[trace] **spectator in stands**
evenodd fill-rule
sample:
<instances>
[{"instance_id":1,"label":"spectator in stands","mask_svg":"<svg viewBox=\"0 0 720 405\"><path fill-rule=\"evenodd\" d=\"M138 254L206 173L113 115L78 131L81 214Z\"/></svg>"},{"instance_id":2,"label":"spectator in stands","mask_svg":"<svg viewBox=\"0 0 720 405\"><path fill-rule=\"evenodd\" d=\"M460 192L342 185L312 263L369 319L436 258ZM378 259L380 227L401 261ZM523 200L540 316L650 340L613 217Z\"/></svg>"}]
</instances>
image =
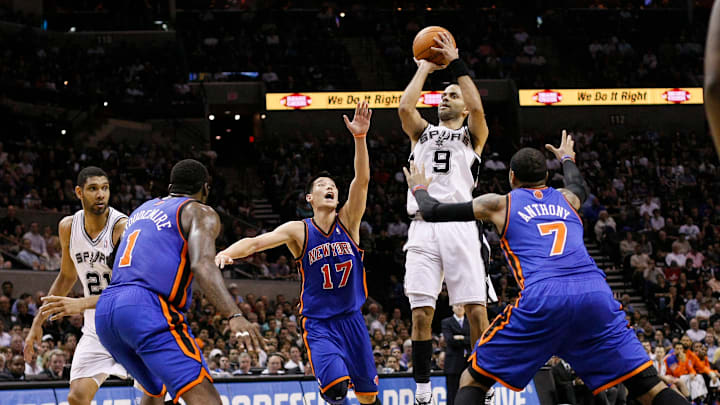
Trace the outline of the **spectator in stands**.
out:
<instances>
[{"instance_id":1,"label":"spectator in stands","mask_svg":"<svg viewBox=\"0 0 720 405\"><path fill-rule=\"evenodd\" d=\"M11 337L10 348L13 355L19 354L22 355L23 353L24 340L22 335L20 334L13 334Z\"/></svg>"},{"instance_id":2,"label":"spectator in stands","mask_svg":"<svg viewBox=\"0 0 720 405\"><path fill-rule=\"evenodd\" d=\"M15 316L15 322L21 325L23 328L31 326L34 318L28 311L28 303L24 300L17 300L16 303L17 309L17 313Z\"/></svg>"},{"instance_id":3,"label":"spectator in stands","mask_svg":"<svg viewBox=\"0 0 720 405\"><path fill-rule=\"evenodd\" d=\"M655 211L659 211L659 206L653 199L651 195L647 195L644 202L639 208L639 212L640 216L647 214L652 216Z\"/></svg>"},{"instance_id":4,"label":"spectator in stands","mask_svg":"<svg viewBox=\"0 0 720 405\"><path fill-rule=\"evenodd\" d=\"M6 330L11 330L13 323L13 318L11 312L11 302L9 297L5 296L0 296L0 322L3 323Z\"/></svg>"},{"instance_id":5,"label":"spectator in stands","mask_svg":"<svg viewBox=\"0 0 720 405\"><path fill-rule=\"evenodd\" d=\"M633 255L635 253L638 243L634 241L632 232L626 232L626 237L620 243L620 248L621 258L625 258L625 257Z\"/></svg>"},{"instance_id":6,"label":"spectator in stands","mask_svg":"<svg viewBox=\"0 0 720 405\"><path fill-rule=\"evenodd\" d=\"M47 256L43 258L46 270L55 271L60 269L61 260L60 245L59 239L57 236L53 236L48 239L47 246Z\"/></svg>"},{"instance_id":7,"label":"spectator in stands","mask_svg":"<svg viewBox=\"0 0 720 405\"><path fill-rule=\"evenodd\" d=\"M599 212L598 220L595 225L594 230L596 237L597 242L601 242L605 236L609 231L615 232L616 228L616 223L614 219L609 215L607 211L603 210Z\"/></svg>"},{"instance_id":8,"label":"spectator in stands","mask_svg":"<svg viewBox=\"0 0 720 405\"><path fill-rule=\"evenodd\" d=\"M651 219L651 226L653 231L657 232L661 230L665 227L665 220L663 216L661 214L659 209L655 209L653 212L653 215Z\"/></svg>"},{"instance_id":9,"label":"spectator in stands","mask_svg":"<svg viewBox=\"0 0 720 405\"><path fill-rule=\"evenodd\" d=\"M680 235L684 236L689 240L696 240L700 234L700 230L697 225L694 224L692 217L688 215L685 219L685 224L680 227L678 231Z\"/></svg>"},{"instance_id":10,"label":"spectator in stands","mask_svg":"<svg viewBox=\"0 0 720 405\"><path fill-rule=\"evenodd\" d=\"M30 240L31 244L30 248L39 255L43 256L47 254L46 243L45 239L40 233L40 228L38 222L32 222L30 226L30 230L24 234L22 238Z\"/></svg>"},{"instance_id":11,"label":"spectator in stands","mask_svg":"<svg viewBox=\"0 0 720 405\"><path fill-rule=\"evenodd\" d=\"M236 370L231 374L236 375L248 375L252 374L251 370L252 364L252 360L249 354L244 352L239 355L239 365L237 370Z\"/></svg>"},{"instance_id":12,"label":"spectator in stands","mask_svg":"<svg viewBox=\"0 0 720 405\"><path fill-rule=\"evenodd\" d=\"M30 362L26 362L25 367L25 375L31 379L35 376L41 374L43 370L41 363L38 362L38 357L40 356L37 352L33 352L32 359Z\"/></svg>"},{"instance_id":13,"label":"spectator in stands","mask_svg":"<svg viewBox=\"0 0 720 405\"><path fill-rule=\"evenodd\" d=\"M6 216L0 219L0 233L7 236L15 232L15 228L22 227L22 222L16 217L17 213L15 205L9 205L7 208Z\"/></svg>"},{"instance_id":14,"label":"spectator in stands","mask_svg":"<svg viewBox=\"0 0 720 405\"><path fill-rule=\"evenodd\" d=\"M7 367L7 372L0 373L0 381L22 381L26 380L25 373L25 362L22 354L13 355Z\"/></svg>"},{"instance_id":15,"label":"spectator in stands","mask_svg":"<svg viewBox=\"0 0 720 405\"><path fill-rule=\"evenodd\" d=\"M690 251L686 255L687 259L692 261L692 267L697 268L702 268L704 263L705 258L703 254L696 249L696 243L691 243Z\"/></svg>"},{"instance_id":16,"label":"spectator in stands","mask_svg":"<svg viewBox=\"0 0 720 405\"><path fill-rule=\"evenodd\" d=\"M41 260L39 255L32 249L31 244L31 240L27 238L22 238L22 249L17 256L20 261L25 265L30 268L34 270L44 270L44 266Z\"/></svg>"},{"instance_id":17,"label":"spectator in stands","mask_svg":"<svg viewBox=\"0 0 720 405\"><path fill-rule=\"evenodd\" d=\"M289 353L289 360L285 364L284 368L286 369L288 374L304 374L305 370L300 350L297 346L291 346Z\"/></svg>"},{"instance_id":18,"label":"spectator in stands","mask_svg":"<svg viewBox=\"0 0 720 405\"><path fill-rule=\"evenodd\" d=\"M657 349L655 348L660 347L666 348L671 346L671 342L667 338L666 339L662 330L656 330L655 332L653 341L651 342L653 349Z\"/></svg>"},{"instance_id":19,"label":"spectator in stands","mask_svg":"<svg viewBox=\"0 0 720 405\"><path fill-rule=\"evenodd\" d=\"M699 290L693 298L692 291L688 290L687 289L686 294L685 314L689 320L690 319L694 318L696 313L700 306L700 303L703 299L703 294Z\"/></svg>"},{"instance_id":20,"label":"spectator in stands","mask_svg":"<svg viewBox=\"0 0 720 405\"><path fill-rule=\"evenodd\" d=\"M388 236L393 237L407 238L408 226L401 218L400 215L396 214L394 215L395 222L388 224L387 231Z\"/></svg>"},{"instance_id":21,"label":"spectator in stands","mask_svg":"<svg viewBox=\"0 0 720 405\"><path fill-rule=\"evenodd\" d=\"M657 346L652 357L654 367L656 368L659 378L669 386L682 394L683 396L688 397L689 393L684 383L678 378L667 373L667 365L665 361L665 355L666 351L664 346Z\"/></svg>"},{"instance_id":22,"label":"spectator in stands","mask_svg":"<svg viewBox=\"0 0 720 405\"><path fill-rule=\"evenodd\" d=\"M690 321L690 328L686 332L687 336L694 342L700 342L704 340L706 335L706 331L699 328L699 322L697 318L692 318Z\"/></svg>"},{"instance_id":23,"label":"spectator in stands","mask_svg":"<svg viewBox=\"0 0 720 405\"><path fill-rule=\"evenodd\" d=\"M672 244L672 252L668 253L665 258L665 262L667 266L672 267L684 267L687 259L686 255L681 252L681 246L678 244Z\"/></svg>"},{"instance_id":24,"label":"spectator in stands","mask_svg":"<svg viewBox=\"0 0 720 405\"><path fill-rule=\"evenodd\" d=\"M56 349L51 351L47 356L47 361L45 366L45 370L37 376L37 379L50 380L59 380L63 379L63 370L65 366L66 362L66 357L65 353L61 350Z\"/></svg>"},{"instance_id":25,"label":"spectator in stands","mask_svg":"<svg viewBox=\"0 0 720 405\"><path fill-rule=\"evenodd\" d=\"M283 358L279 354L275 353L275 354L270 355L267 361L267 368L261 373L264 375L278 375L285 374L285 371L283 369Z\"/></svg>"}]
</instances>

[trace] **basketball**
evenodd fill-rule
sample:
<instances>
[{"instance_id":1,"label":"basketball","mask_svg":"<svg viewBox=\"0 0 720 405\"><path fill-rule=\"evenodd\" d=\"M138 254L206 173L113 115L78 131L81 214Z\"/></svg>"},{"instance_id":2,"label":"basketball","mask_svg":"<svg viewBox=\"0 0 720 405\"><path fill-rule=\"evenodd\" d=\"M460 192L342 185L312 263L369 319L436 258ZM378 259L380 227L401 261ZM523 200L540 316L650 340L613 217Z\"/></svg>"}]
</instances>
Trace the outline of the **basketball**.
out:
<instances>
[{"instance_id":1,"label":"basketball","mask_svg":"<svg viewBox=\"0 0 720 405\"><path fill-rule=\"evenodd\" d=\"M415 37L413 43L413 53L415 58L419 60L424 59L439 65L446 65L448 62L442 54L430 49L433 47L438 47L437 42L433 39L440 38L439 34L445 32L449 34L454 47L456 43L453 36L447 29L439 26L429 26L419 31Z\"/></svg>"}]
</instances>

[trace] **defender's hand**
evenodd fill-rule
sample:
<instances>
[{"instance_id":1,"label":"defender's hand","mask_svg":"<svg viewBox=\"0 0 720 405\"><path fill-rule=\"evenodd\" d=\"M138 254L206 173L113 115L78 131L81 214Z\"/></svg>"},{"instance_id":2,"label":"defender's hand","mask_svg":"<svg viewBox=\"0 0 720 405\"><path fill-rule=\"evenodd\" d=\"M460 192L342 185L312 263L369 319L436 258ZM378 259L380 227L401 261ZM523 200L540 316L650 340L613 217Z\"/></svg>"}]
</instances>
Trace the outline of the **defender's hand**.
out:
<instances>
[{"instance_id":1,"label":"defender's hand","mask_svg":"<svg viewBox=\"0 0 720 405\"><path fill-rule=\"evenodd\" d=\"M428 187L432 180L432 178L426 178L425 173L424 164L419 171L414 162L411 162L409 172L407 168L403 167L403 170L407 180L408 186L411 190L415 187L419 185L423 186Z\"/></svg>"},{"instance_id":2,"label":"defender's hand","mask_svg":"<svg viewBox=\"0 0 720 405\"><path fill-rule=\"evenodd\" d=\"M233 259L229 256L221 252L216 255L215 260L215 264L221 269L222 269L227 265L233 264Z\"/></svg>"},{"instance_id":3,"label":"defender's hand","mask_svg":"<svg viewBox=\"0 0 720 405\"><path fill-rule=\"evenodd\" d=\"M42 332L42 327L37 328L32 326L28 335L25 340L25 343L23 351L24 358L27 363L31 363L33 356L35 352L35 345L40 343L43 331Z\"/></svg>"},{"instance_id":4,"label":"defender's hand","mask_svg":"<svg viewBox=\"0 0 720 405\"><path fill-rule=\"evenodd\" d=\"M265 339L263 338L257 325L249 322L245 317L236 317L229 320L229 326L232 332L232 335L236 337L239 345L246 351L255 352L266 349L265 343Z\"/></svg>"},{"instance_id":5,"label":"defender's hand","mask_svg":"<svg viewBox=\"0 0 720 405\"><path fill-rule=\"evenodd\" d=\"M48 296L40 298L44 304L39 309L42 316L47 317L52 321L60 319L63 317L81 313L88 308L85 304L84 298L73 298L61 296Z\"/></svg>"},{"instance_id":6,"label":"defender's hand","mask_svg":"<svg viewBox=\"0 0 720 405\"><path fill-rule=\"evenodd\" d=\"M356 137L361 136L367 133L369 129L371 116L372 116L372 111L369 107L367 102L363 101L357 103L352 121L350 121L347 115L343 115L344 122L349 131Z\"/></svg>"},{"instance_id":7,"label":"defender's hand","mask_svg":"<svg viewBox=\"0 0 720 405\"><path fill-rule=\"evenodd\" d=\"M562 160L562 157L568 156L575 160L574 141L571 136L567 134L566 130L562 130L562 138L560 146L557 148L549 144L545 145L546 149L550 151L555 155L557 159Z\"/></svg>"},{"instance_id":8,"label":"defender's hand","mask_svg":"<svg viewBox=\"0 0 720 405\"><path fill-rule=\"evenodd\" d=\"M436 37L435 36L434 41L439 45L436 47L431 47L431 49L435 51L444 55L446 60L448 64L454 60L459 58L459 52L457 48L455 48L450 37L448 33L444 32L439 33L440 38Z\"/></svg>"}]
</instances>

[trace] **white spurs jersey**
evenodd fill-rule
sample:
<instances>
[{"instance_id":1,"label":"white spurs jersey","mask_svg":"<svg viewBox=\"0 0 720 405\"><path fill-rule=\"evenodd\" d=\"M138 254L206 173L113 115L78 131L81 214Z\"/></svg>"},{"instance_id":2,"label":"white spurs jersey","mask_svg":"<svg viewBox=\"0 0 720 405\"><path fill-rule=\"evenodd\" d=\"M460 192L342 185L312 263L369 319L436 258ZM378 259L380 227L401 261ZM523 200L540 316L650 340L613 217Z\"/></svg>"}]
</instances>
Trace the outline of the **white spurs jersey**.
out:
<instances>
[{"instance_id":1,"label":"white spurs jersey","mask_svg":"<svg viewBox=\"0 0 720 405\"><path fill-rule=\"evenodd\" d=\"M410 156L410 160L414 162L418 170L424 165L426 176L431 176L432 180L428 191L430 195L442 202L466 202L472 200L472 191L475 186L480 166L480 158L474 151L469 130L466 125L455 130L446 127L429 124L419 138ZM408 191L407 204L407 213L412 216L418 212L418 206L412 192Z\"/></svg>"},{"instance_id":2,"label":"white spurs jersey","mask_svg":"<svg viewBox=\"0 0 720 405\"><path fill-rule=\"evenodd\" d=\"M110 207L106 225L94 240L87 233L84 223L84 210L79 210L73 216L69 248L69 252L75 266L78 277L82 283L85 297L101 294L104 289L108 286L111 280L114 246L112 237L114 228L118 221L128 216ZM88 333L95 334L95 309L89 309L84 312L84 323L82 331L84 334Z\"/></svg>"}]
</instances>

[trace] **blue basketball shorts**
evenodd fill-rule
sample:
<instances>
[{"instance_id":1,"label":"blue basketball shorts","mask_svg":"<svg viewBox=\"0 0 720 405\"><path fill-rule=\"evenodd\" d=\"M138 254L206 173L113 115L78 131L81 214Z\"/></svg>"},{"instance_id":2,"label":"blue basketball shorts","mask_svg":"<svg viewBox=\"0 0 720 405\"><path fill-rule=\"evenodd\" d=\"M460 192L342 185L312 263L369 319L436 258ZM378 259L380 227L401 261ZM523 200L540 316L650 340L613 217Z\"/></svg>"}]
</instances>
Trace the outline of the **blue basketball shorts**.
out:
<instances>
[{"instance_id":1,"label":"blue basketball shorts","mask_svg":"<svg viewBox=\"0 0 720 405\"><path fill-rule=\"evenodd\" d=\"M513 390L520 391L525 387L540 367L546 363L551 356L556 355L568 362L587 386L596 394L621 382L652 366L652 362L626 320L621 304L615 300L605 280L600 277L573 278L568 277L543 280L525 288L514 305L508 305L502 314L498 315L477 343L469 361L473 371L490 378Z\"/></svg>"},{"instance_id":2,"label":"blue basketball shorts","mask_svg":"<svg viewBox=\"0 0 720 405\"><path fill-rule=\"evenodd\" d=\"M314 374L319 384L321 393L325 393L329 388L348 379L357 396L368 395L378 395L378 378L373 356L373 352L366 325L362 315L359 311L348 315L342 315L327 319L302 318L303 337Z\"/></svg>"},{"instance_id":3,"label":"blue basketball shorts","mask_svg":"<svg viewBox=\"0 0 720 405\"><path fill-rule=\"evenodd\" d=\"M183 314L155 293L139 286L128 286L106 290L101 296L96 307L96 330L102 344L119 363L123 365L139 384L145 393L154 397L163 397L168 391L176 403L183 394L206 379L212 381L202 354L186 322Z\"/></svg>"}]
</instances>

